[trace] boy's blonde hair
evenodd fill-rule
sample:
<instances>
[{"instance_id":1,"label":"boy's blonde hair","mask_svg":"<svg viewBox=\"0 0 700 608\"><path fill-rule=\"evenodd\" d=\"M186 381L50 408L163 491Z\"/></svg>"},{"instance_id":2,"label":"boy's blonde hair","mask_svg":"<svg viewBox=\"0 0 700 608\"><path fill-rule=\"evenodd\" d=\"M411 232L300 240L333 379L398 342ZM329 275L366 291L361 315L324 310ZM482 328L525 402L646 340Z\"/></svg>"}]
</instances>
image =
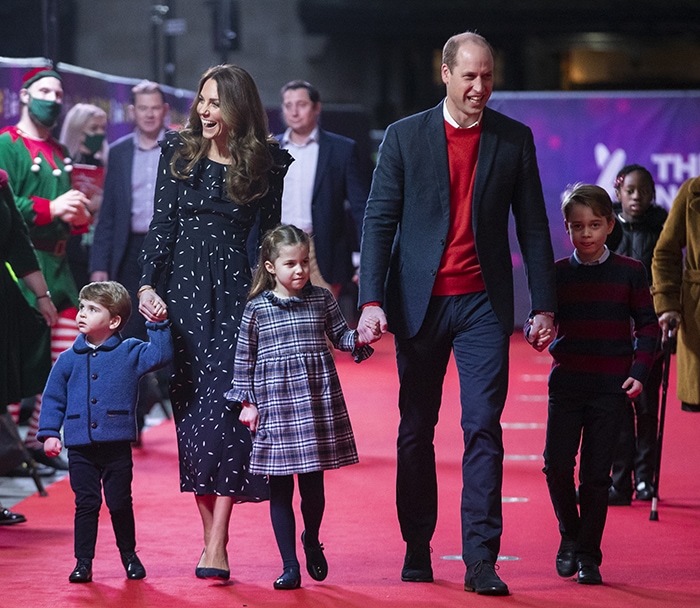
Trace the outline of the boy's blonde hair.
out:
<instances>
[{"instance_id":1,"label":"boy's blonde hair","mask_svg":"<svg viewBox=\"0 0 700 608\"><path fill-rule=\"evenodd\" d=\"M605 218L608 221L614 220L614 215L612 202L609 195L606 190L597 185L578 183L569 187L564 194L563 200L561 208L564 219L568 221L570 212L574 204L578 204L583 205L591 209L595 215Z\"/></svg>"},{"instance_id":2,"label":"boy's blonde hair","mask_svg":"<svg viewBox=\"0 0 700 608\"><path fill-rule=\"evenodd\" d=\"M114 281L106 281L104 282L93 282L85 286L80 290L79 297L82 300L89 300L97 303L105 307L109 312L112 318L118 316L122 319L115 331L120 331L126 324L132 312L132 306L131 299L127 290L122 284Z\"/></svg>"}]
</instances>

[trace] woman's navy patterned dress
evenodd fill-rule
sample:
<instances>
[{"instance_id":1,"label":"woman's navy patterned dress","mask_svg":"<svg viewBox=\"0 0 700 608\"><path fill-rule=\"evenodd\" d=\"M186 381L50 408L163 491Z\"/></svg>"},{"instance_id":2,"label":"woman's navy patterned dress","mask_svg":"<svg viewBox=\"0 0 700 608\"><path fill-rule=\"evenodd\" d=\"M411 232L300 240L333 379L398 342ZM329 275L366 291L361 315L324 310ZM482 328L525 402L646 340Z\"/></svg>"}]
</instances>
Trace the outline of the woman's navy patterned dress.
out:
<instances>
[{"instance_id":1,"label":"woman's navy patterned dress","mask_svg":"<svg viewBox=\"0 0 700 608\"><path fill-rule=\"evenodd\" d=\"M170 382L170 394L177 431L181 491L232 496L238 502L266 500L269 495L265 478L247 473L251 446L250 431L238 421L239 408L224 397L231 384L238 332L251 280L247 241L259 215L258 241L264 232L279 223L283 178L291 159L288 153L270 145L277 166L270 171L270 190L265 197L244 205L236 204L225 196L225 174L228 167L204 158L186 180L177 179L171 174L170 161L180 141L179 134L170 132L161 144L162 150L156 187L154 216L142 252L142 283L155 286L167 304L175 345L175 370Z\"/></svg>"}]
</instances>

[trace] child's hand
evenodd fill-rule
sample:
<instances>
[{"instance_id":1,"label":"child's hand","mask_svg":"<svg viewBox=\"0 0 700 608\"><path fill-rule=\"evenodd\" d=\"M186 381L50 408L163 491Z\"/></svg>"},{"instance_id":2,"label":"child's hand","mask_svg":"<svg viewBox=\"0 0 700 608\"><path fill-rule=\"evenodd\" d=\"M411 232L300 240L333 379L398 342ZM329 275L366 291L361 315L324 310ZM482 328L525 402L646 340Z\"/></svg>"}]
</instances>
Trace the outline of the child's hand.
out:
<instances>
[{"instance_id":1,"label":"child's hand","mask_svg":"<svg viewBox=\"0 0 700 608\"><path fill-rule=\"evenodd\" d=\"M44 450L45 454L49 457L54 457L59 455L62 450L62 445L61 440L57 438L52 437L45 440L44 445Z\"/></svg>"},{"instance_id":2,"label":"child's hand","mask_svg":"<svg viewBox=\"0 0 700 608\"><path fill-rule=\"evenodd\" d=\"M356 343L359 345L370 344L379 340L387 330L387 326L386 317L381 307L375 306L368 306L363 309L357 328L358 337Z\"/></svg>"},{"instance_id":3,"label":"child's hand","mask_svg":"<svg viewBox=\"0 0 700 608\"><path fill-rule=\"evenodd\" d=\"M259 415L256 405L247 402L243 402L241 411L239 415L239 421L250 429L251 433L255 433L258 427Z\"/></svg>"},{"instance_id":4,"label":"child's hand","mask_svg":"<svg viewBox=\"0 0 700 608\"><path fill-rule=\"evenodd\" d=\"M530 318L527 323L525 334L526 339L538 352L542 352L550 344L554 338L554 331L552 327L544 327L537 324L536 323L534 318Z\"/></svg>"},{"instance_id":5,"label":"child's hand","mask_svg":"<svg viewBox=\"0 0 700 608\"><path fill-rule=\"evenodd\" d=\"M629 376L626 381L623 383L622 387L626 392L627 396L631 399L635 398L641 393L643 389L643 385L640 381L635 379Z\"/></svg>"}]
</instances>

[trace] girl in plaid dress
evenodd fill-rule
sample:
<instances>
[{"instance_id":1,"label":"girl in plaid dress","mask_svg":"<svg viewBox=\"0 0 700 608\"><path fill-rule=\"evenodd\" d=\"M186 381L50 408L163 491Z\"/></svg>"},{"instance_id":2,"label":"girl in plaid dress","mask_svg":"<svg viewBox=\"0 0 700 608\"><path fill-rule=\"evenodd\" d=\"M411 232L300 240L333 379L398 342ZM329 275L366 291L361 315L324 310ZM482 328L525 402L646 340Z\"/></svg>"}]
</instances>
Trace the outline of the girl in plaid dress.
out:
<instances>
[{"instance_id":1,"label":"girl in plaid dress","mask_svg":"<svg viewBox=\"0 0 700 608\"><path fill-rule=\"evenodd\" d=\"M309 235L294 226L282 225L267 233L263 241L259 262L241 324L235 359L233 387L226 395L228 399L243 403L239 419L254 433L249 473L269 476L271 521L283 561L283 572L274 582L274 589L296 589L302 584L295 544L295 518L293 510L294 474L298 476L304 531L301 536L308 574L317 581L325 580L328 568L318 536L325 504L323 471L357 463L358 457L351 426L335 366L326 338L338 349L351 352L358 363L372 355L372 348L359 342L357 332L349 329L336 301L330 292L309 282Z\"/></svg>"}]
</instances>

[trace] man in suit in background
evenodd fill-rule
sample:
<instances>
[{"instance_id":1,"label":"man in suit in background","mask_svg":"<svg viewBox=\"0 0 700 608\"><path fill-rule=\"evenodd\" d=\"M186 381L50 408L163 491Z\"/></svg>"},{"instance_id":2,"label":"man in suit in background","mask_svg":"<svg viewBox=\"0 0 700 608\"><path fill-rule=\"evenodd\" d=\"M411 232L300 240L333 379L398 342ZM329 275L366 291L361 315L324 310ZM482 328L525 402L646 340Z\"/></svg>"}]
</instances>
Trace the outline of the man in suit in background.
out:
<instances>
[{"instance_id":1,"label":"man in suit in background","mask_svg":"<svg viewBox=\"0 0 700 608\"><path fill-rule=\"evenodd\" d=\"M433 440L447 364L453 351L459 375L463 432L462 551L466 569L464 590L486 595L509 595L508 587L495 572L502 530L501 494L503 467L503 446L500 419L507 395L509 338L514 326L512 265L507 224L512 211L529 284L534 336L552 327L556 304L553 255L532 133L528 127L486 107L493 88L494 55L488 41L473 32L452 36L443 49L442 79L446 86L446 99L434 108L389 125L380 149L365 216L360 268L360 337L368 343L389 329L395 336L400 387L397 474L397 510L403 538L407 544L401 580L415 582L433 581L430 543L437 521L437 486ZM551 335L537 346L544 350Z\"/></svg>"},{"instance_id":2,"label":"man in suit in background","mask_svg":"<svg viewBox=\"0 0 700 608\"><path fill-rule=\"evenodd\" d=\"M91 282L113 280L125 285L131 297L133 310L138 310L137 292L141 275L141 269L138 259L153 213L155 185L160 154L159 140L163 138L165 131L165 122L169 109L162 90L157 83L145 80L132 87L132 102L128 110L135 124L134 131L113 143L109 149L109 162L104 182L103 200L90 257ZM160 398L155 374L147 374L141 381L137 414L139 430L143 429L145 415ZM148 340L142 315L133 314L123 329L121 335ZM159 372L163 376L168 372Z\"/></svg>"},{"instance_id":3,"label":"man in suit in background","mask_svg":"<svg viewBox=\"0 0 700 608\"><path fill-rule=\"evenodd\" d=\"M314 86L302 80L293 80L281 88L283 117L288 127L284 134L278 136L282 148L287 149L295 160L285 176L282 200L282 222L292 224L312 235L311 268L311 283L329 288L337 299L344 284L351 280L355 273L351 254L358 250L363 217L368 191L368 180L362 177L356 141L324 130L318 124L321 108L320 94Z\"/></svg>"}]
</instances>

